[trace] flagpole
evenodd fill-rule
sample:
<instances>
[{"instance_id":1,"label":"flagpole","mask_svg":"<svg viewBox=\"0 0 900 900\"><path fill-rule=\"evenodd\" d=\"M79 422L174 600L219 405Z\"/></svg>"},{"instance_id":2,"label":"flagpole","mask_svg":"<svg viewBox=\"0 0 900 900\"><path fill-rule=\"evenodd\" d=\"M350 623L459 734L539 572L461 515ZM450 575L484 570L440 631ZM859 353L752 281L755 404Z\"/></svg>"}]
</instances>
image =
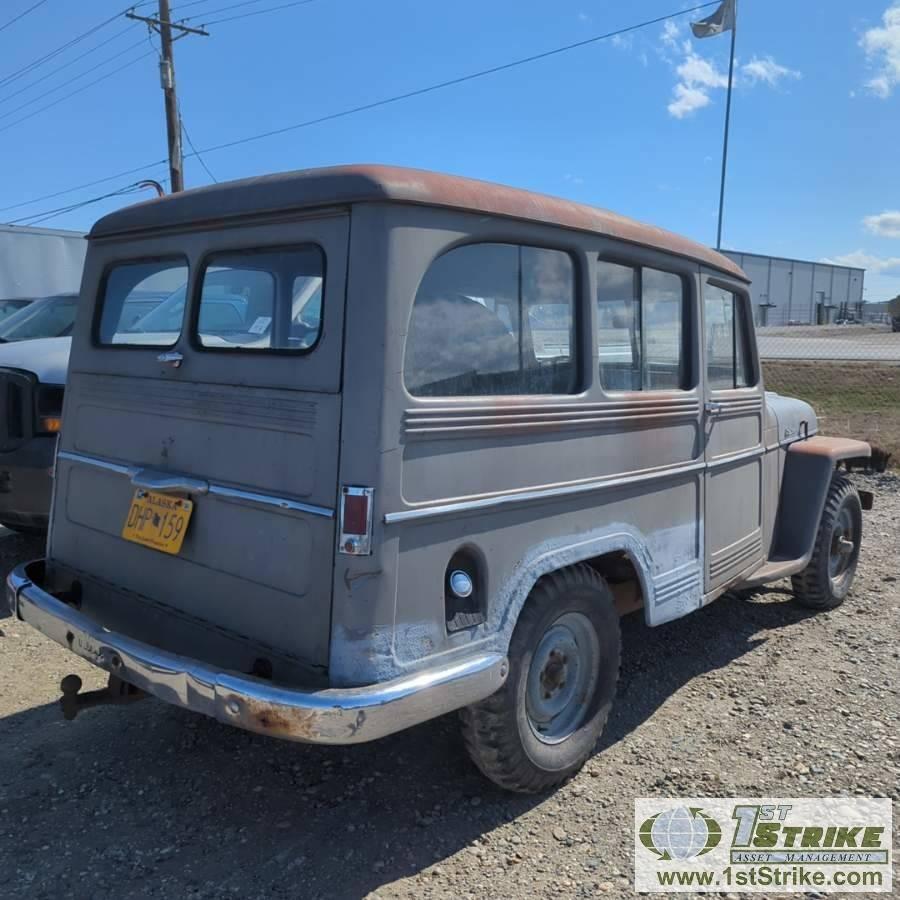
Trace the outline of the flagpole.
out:
<instances>
[{"instance_id":1,"label":"flagpole","mask_svg":"<svg viewBox=\"0 0 900 900\"><path fill-rule=\"evenodd\" d=\"M721 251L723 220L723 216L729 135L735 53L737 13L736 15L737 0L735 0L735 7L731 33L731 50L729 67L725 123L719 205L717 240L716 249Z\"/></svg>"}]
</instances>

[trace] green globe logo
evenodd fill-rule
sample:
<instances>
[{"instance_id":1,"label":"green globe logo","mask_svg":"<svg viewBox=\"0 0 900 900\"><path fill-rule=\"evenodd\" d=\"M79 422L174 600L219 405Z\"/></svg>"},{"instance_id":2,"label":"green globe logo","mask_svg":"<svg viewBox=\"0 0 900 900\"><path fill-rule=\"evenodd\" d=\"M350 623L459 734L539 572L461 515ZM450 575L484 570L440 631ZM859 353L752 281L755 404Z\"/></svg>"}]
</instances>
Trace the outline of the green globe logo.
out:
<instances>
[{"instance_id":1,"label":"green globe logo","mask_svg":"<svg viewBox=\"0 0 900 900\"><path fill-rule=\"evenodd\" d=\"M642 844L664 860L690 860L712 851L720 842L722 835L721 827L718 822L699 808L691 808L679 807L648 818L640 827L639 836Z\"/></svg>"}]
</instances>

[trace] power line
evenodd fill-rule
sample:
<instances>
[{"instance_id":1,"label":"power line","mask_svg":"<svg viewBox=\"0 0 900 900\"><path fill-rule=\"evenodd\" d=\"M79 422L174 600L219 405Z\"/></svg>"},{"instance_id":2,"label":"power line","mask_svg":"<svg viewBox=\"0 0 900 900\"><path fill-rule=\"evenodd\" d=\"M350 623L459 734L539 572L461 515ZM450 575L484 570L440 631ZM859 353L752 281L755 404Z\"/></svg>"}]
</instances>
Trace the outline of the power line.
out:
<instances>
[{"instance_id":1,"label":"power line","mask_svg":"<svg viewBox=\"0 0 900 900\"><path fill-rule=\"evenodd\" d=\"M72 77L68 80L32 98L4 113L0 113L0 120L5 119L24 109L69 86L74 82L86 76L130 52L145 43L142 37L138 42L127 47L123 50Z\"/></svg>"},{"instance_id":2,"label":"power line","mask_svg":"<svg viewBox=\"0 0 900 900\"><path fill-rule=\"evenodd\" d=\"M149 50L148 52L132 59L123 65L116 68L83 86L32 112L0 128L0 133L4 132L44 111L53 107L103 81L115 75L151 55L153 54Z\"/></svg>"},{"instance_id":3,"label":"power line","mask_svg":"<svg viewBox=\"0 0 900 900\"><path fill-rule=\"evenodd\" d=\"M86 39L112 22L119 19L120 13L104 20L81 34L61 45L52 51L4 77L0 78L0 87L10 84L59 55L71 47L76 45Z\"/></svg>"},{"instance_id":4,"label":"power line","mask_svg":"<svg viewBox=\"0 0 900 900\"><path fill-rule=\"evenodd\" d=\"M136 28L136 25L130 25L93 47L85 51L77 56L10 94L5 97L0 98L0 104L4 103L27 91L31 88L45 81L89 55L99 50Z\"/></svg>"},{"instance_id":5,"label":"power line","mask_svg":"<svg viewBox=\"0 0 900 900\"><path fill-rule=\"evenodd\" d=\"M162 159L156 162L139 166L91 181L71 188L65 189L25 201L0 208L0 213L52 199L71 193L82 190L155 168L168 164L166 159Z\"/></svg>"},{"instance_id":6,"label":"power line","mask_svg":"<svg viewBox=\"0 0 900 900\"><path fill-rule=\"evenodd\" d=\"M234 3L228 6L222 7L212 10L208 10L202 11L198 14L194 14L185 18L184 20L193 19L208 15L212 15L251 5L255 5L259 3L266 2L266 0L240 0L240 2ZM212 0L193 0L193 2L179 5L173 12L177 12L182 9L195 5L199 2L212 2Z\"/></svg>"},{"instance_id":7,"label":"power line","mask_svg":"<svg viewBox=\"0 0 900 900\"><path fill-rule=\"evenodd\" d=\"M16 22L23 18L43 5L48 1L46 0L40 0L2 25L0 25L0 32L4 31Z\"/></svg>"},{"instance_id":8,"label":"power line","mask_svg":"<svg viewBox=\"0 0 900 900\"><path fill-rule=\"evenodd\" d=\"M525 65L648 27L672 19L691 14L717 4L720 0L714 0L696 6L575 42L552 49L420 88L297 123L205 148L201 151L207 154L342 118L441 90Z\"/></svg>"},{"instance_id":9,"label":"power line","mask_svg":"<svg viewBox=\"0 0 900 900\"><path fill-rule=\"evenodd\" d=\"M196 158L213 183L218 183L218 179L214 176L199 152L197 151L184 122L182 111L179 102L179 120L181 129L192 152L191 154Z\"/></svg>"},{"instance_id":10,"label":"power line","mask_svg":"<svg viewBox=\"0 0 900 900\"><path fill-rule=\"evenodd\" d=\"M191 156L207 154L349 116L464 83L534 62L673 19L689 15L717 4L720 0L713 0L701 4L549 50L407 92L345 109L334 113L205 148L186 155ZM30 205L163 165L167 160L160 160L90 182L30 200L0 208L1 212Z\"/></svg>"},{"instance_id":11,"label":"power line","mask_svg":"<svg viewBox=\"0 0 900 900\"><path fill-rule=\"evenodd\" d=\"M252 11L238 15L209 20L203 18L204 25L210 26L234 21L254 16L309 4L317 1L315 0L293 0L293 2L284 3L280 5ZM227 9L247 5L247 2L261 2L261 0L245 0L244 3L235 4L231 7L226 7L206 13L201 13L200 16L194 16L189 18L199 18L205 15L212 15L227 10Z\"/></svg>"},{"instance_id":12,"label":"power line","mask_svg":"<svg viewBox=\"0 0 900 900\"><path fill-rule=\"evenodd\" d=\"M143 190L142 182L136 182L117 190L63 207L27 216L8 222L8 226L26 223L31 227L50 219L109 198L135 193Z\"/></svg>"}]
</instances>

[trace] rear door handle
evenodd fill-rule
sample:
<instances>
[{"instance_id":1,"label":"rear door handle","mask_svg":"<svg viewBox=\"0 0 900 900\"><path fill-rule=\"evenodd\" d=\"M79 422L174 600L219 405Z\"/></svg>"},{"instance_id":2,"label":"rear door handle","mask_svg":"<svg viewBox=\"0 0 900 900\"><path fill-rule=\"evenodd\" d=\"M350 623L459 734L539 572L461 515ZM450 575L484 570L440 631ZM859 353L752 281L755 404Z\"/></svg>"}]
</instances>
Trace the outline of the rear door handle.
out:
<instances>
[{"instance_id":1,"label":"rear door handle","mask_svg":"<svg viewBox=\"0 0 900 900\"><path fill-rule=\"evenodd\" d=\"M156 361L170 365L176 368L180 367L184 359L183 354L177 351L169 351L158 354Z\"/></svg>"},{"instance_id":2,"label":"rear door handle","mask_svg":"<svg viewBox=\"0 0 900 900\"><path fill-rule=\"evenodd\" d=\"M706 401L704 407L707 414L712 415L718 415L722 410L722 404L718 402L714 401Z\"/></svg>"},{"instance_id":3,"label":"rear door handle","mask_svg":"<svg viewBox=\"0 0 900 900\"><path fill-rule=\"evenodd\" d=\"M206 495L209 491L209 483L203 480L145 469L141 469L131 475L130 481L136 488L163 493L181 493Z\"/></svg>"}]
</instances>

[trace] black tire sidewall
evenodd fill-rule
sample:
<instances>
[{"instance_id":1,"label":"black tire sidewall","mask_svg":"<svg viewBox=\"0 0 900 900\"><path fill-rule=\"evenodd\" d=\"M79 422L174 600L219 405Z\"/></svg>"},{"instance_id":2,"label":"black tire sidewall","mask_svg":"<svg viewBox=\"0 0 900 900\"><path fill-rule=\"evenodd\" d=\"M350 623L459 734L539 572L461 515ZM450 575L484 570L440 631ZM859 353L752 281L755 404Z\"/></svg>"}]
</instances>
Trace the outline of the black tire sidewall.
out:
<instances>
[{"instance_id":1,"label":"black tire sidewall","mask_svg":"<svg viewBox=\"0 0 900 900\"><path fill-rule=\"evenodd\" d=\"M605 724L614 698L620 663L621 649L618 615L609 588L598 578L595 584L572 585L566 591L563 602L547 602L555 599L548 593L540 592L531 599L539 605L517 624L510 646L510 678L515 706L515 726L525 755L531 764L543 772L563 773L579 768L594 749ZM599 647L599 663L596 683L588 714L580 727L562 741L551 745L542 741L534 733L528 720L526 701L527 680L532 657L546 631L562 616L572 612L583 614L594 625Z\"/></svg>"},{"instance_id":2,"label":"black tire sidewall","mask_svg":"<svg viewBox=\"0 0 900 900\"><path fill-rule=\"evenodd\" d=\"M847 484L847 488L842 488L844 494L838 506L823 519L819 536L820 546L817 570L817 575L823 592L835 606L843 601L848 595L854 580L859 557L862 533L862 510L859 498L855 490ZM830 575L831 539L835 524L842 512L848 506L850 510L855 534L855 546L852 563L841 578L840 584L836 586Z\"/></svg>"}]
</instances>

